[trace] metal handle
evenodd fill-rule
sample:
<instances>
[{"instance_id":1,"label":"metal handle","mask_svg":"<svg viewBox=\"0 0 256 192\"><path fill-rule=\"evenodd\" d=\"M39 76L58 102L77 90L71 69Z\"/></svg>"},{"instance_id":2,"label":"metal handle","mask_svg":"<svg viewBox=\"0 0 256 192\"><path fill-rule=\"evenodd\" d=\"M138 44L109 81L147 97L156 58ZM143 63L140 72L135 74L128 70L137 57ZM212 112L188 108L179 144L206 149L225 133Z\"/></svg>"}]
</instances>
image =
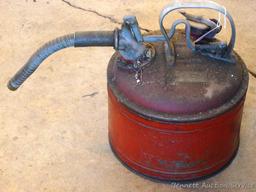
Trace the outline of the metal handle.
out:
<instances>
[{"instance_id":1,"label":"metal handle","mask_svg":"<svg viewBox=\"0 0 256 192\"><path fill-rule=\"evenodd\" d=\"M227 17L229 21L231 26L232 34L229 42L227 47L225 55L228 56L231 54L235 44L236 34L236 30L235 25L233 19L229 13L228 13L224 7L214 2L210 1L197 1L195 2L175 2L167 6L161 11L159 23L160 23L160 29L166 40L170 50L171 52L171 48L169 44L170 39L168 35L166 30L163 25L163 22L165 18L170 12L180 9L205 9L209 9L217 11L223 14Z\"/></svg>"}]
</instances>

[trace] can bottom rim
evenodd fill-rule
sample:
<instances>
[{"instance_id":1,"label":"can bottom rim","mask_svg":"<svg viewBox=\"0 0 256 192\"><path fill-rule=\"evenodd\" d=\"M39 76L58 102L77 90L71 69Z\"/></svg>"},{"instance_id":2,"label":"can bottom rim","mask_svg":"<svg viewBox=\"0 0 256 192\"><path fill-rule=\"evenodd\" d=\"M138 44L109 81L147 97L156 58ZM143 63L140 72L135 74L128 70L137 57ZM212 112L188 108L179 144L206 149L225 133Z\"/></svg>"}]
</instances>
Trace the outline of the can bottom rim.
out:
<instances>
[{"instance_id":1,"label":"can bottom rim","mask_svg":"<svg viewBox=\"0 0 256 192\"><path fill-rule=\"evenodd\" d=\"M152 181L154 182L161 183L169 184L180 183L189 183L196 182L200 181L205 180L214 176L218 174L228 167L233 161L235 158L238 152L239 148L239 143L241 142L238 142L236 149L230 159L220 168L209 174L195 178L191 179L164 179L152 176L147 175L140 172L136 170L123 161L117 153L114 148L111 142L110 135L109 138L109 144L112 151L115 156L119 161L122 165L132 172L139 176Z\"/></svg>"}]
</instances>

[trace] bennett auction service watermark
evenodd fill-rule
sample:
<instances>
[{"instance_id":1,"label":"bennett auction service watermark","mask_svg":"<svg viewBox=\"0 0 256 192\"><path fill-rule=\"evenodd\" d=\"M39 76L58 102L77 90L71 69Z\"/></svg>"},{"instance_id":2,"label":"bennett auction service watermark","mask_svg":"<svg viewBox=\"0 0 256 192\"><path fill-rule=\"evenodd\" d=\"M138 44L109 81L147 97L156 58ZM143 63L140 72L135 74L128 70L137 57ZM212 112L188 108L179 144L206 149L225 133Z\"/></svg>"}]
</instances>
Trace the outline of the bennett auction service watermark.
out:
<instances>
[{"instance_id":1,"label":"bennett auction service watermark","mask_svg":"<svg viewBox=\"0 0 256 192\"><path fill-rule=\"evenodd\" d=\"M230 183L219 183L215 182L213 183L201 182L199 183L172 183L172 185L176 188L189 188L194 189L198 188L211 189L256 189L256 182L254 183L240 183L236 182Z\"/></svg>"}]
</instances>

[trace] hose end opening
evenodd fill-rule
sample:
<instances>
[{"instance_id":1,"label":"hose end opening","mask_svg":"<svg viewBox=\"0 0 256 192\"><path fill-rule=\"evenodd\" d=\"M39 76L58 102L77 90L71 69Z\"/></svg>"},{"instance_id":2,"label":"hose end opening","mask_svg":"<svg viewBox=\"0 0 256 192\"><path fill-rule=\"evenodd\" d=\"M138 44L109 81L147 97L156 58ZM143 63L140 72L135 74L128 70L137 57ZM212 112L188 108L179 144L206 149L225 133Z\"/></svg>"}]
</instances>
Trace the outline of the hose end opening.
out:
<instances>
[{"instance_id":1,"label":"hose end opening","mask_svg":"<svg viewBox=\"0 0 256 192\"><path fill-rule=\"evenodd\" d=\"M20 87L16 85L11 81L13 80L10 80L7 85L8 89L12 91L15 91Z\"/></svg>"}]
</instances>

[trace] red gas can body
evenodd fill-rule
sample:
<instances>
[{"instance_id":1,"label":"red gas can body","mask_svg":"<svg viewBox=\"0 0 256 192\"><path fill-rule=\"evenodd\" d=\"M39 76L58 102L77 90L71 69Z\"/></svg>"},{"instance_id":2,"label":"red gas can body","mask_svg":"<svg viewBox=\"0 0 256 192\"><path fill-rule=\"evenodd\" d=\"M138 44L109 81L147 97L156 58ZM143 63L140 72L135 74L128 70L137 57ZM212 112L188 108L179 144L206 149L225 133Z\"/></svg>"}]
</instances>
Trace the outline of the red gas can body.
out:
<instances>
[{"instance_id":1,"label":"red gas can body","mask_svg":"<svg viewBox=\"0 0 256 192\"><path fill-rule=\"evenodd\" d=\"M152 178L163 180L179 181L199 179L214 174L229 164L237 152L239 144L239 134L245 96L248 83L248 73L242 60L236 55L237 62L233 64L228 64L224 62L210 59L194 53L186 47L184 33L180 31L172 41L177 57L174 65L166 62L164 43L154 44L156 56L154 60L140 72L142 76L140 84L136 80L136 72L123 69L125 65L117 52L112 58L109 64L108 73L109 117L109 138L112 149L119 159L132 170Z\"/></svg>"}]
</instances>

